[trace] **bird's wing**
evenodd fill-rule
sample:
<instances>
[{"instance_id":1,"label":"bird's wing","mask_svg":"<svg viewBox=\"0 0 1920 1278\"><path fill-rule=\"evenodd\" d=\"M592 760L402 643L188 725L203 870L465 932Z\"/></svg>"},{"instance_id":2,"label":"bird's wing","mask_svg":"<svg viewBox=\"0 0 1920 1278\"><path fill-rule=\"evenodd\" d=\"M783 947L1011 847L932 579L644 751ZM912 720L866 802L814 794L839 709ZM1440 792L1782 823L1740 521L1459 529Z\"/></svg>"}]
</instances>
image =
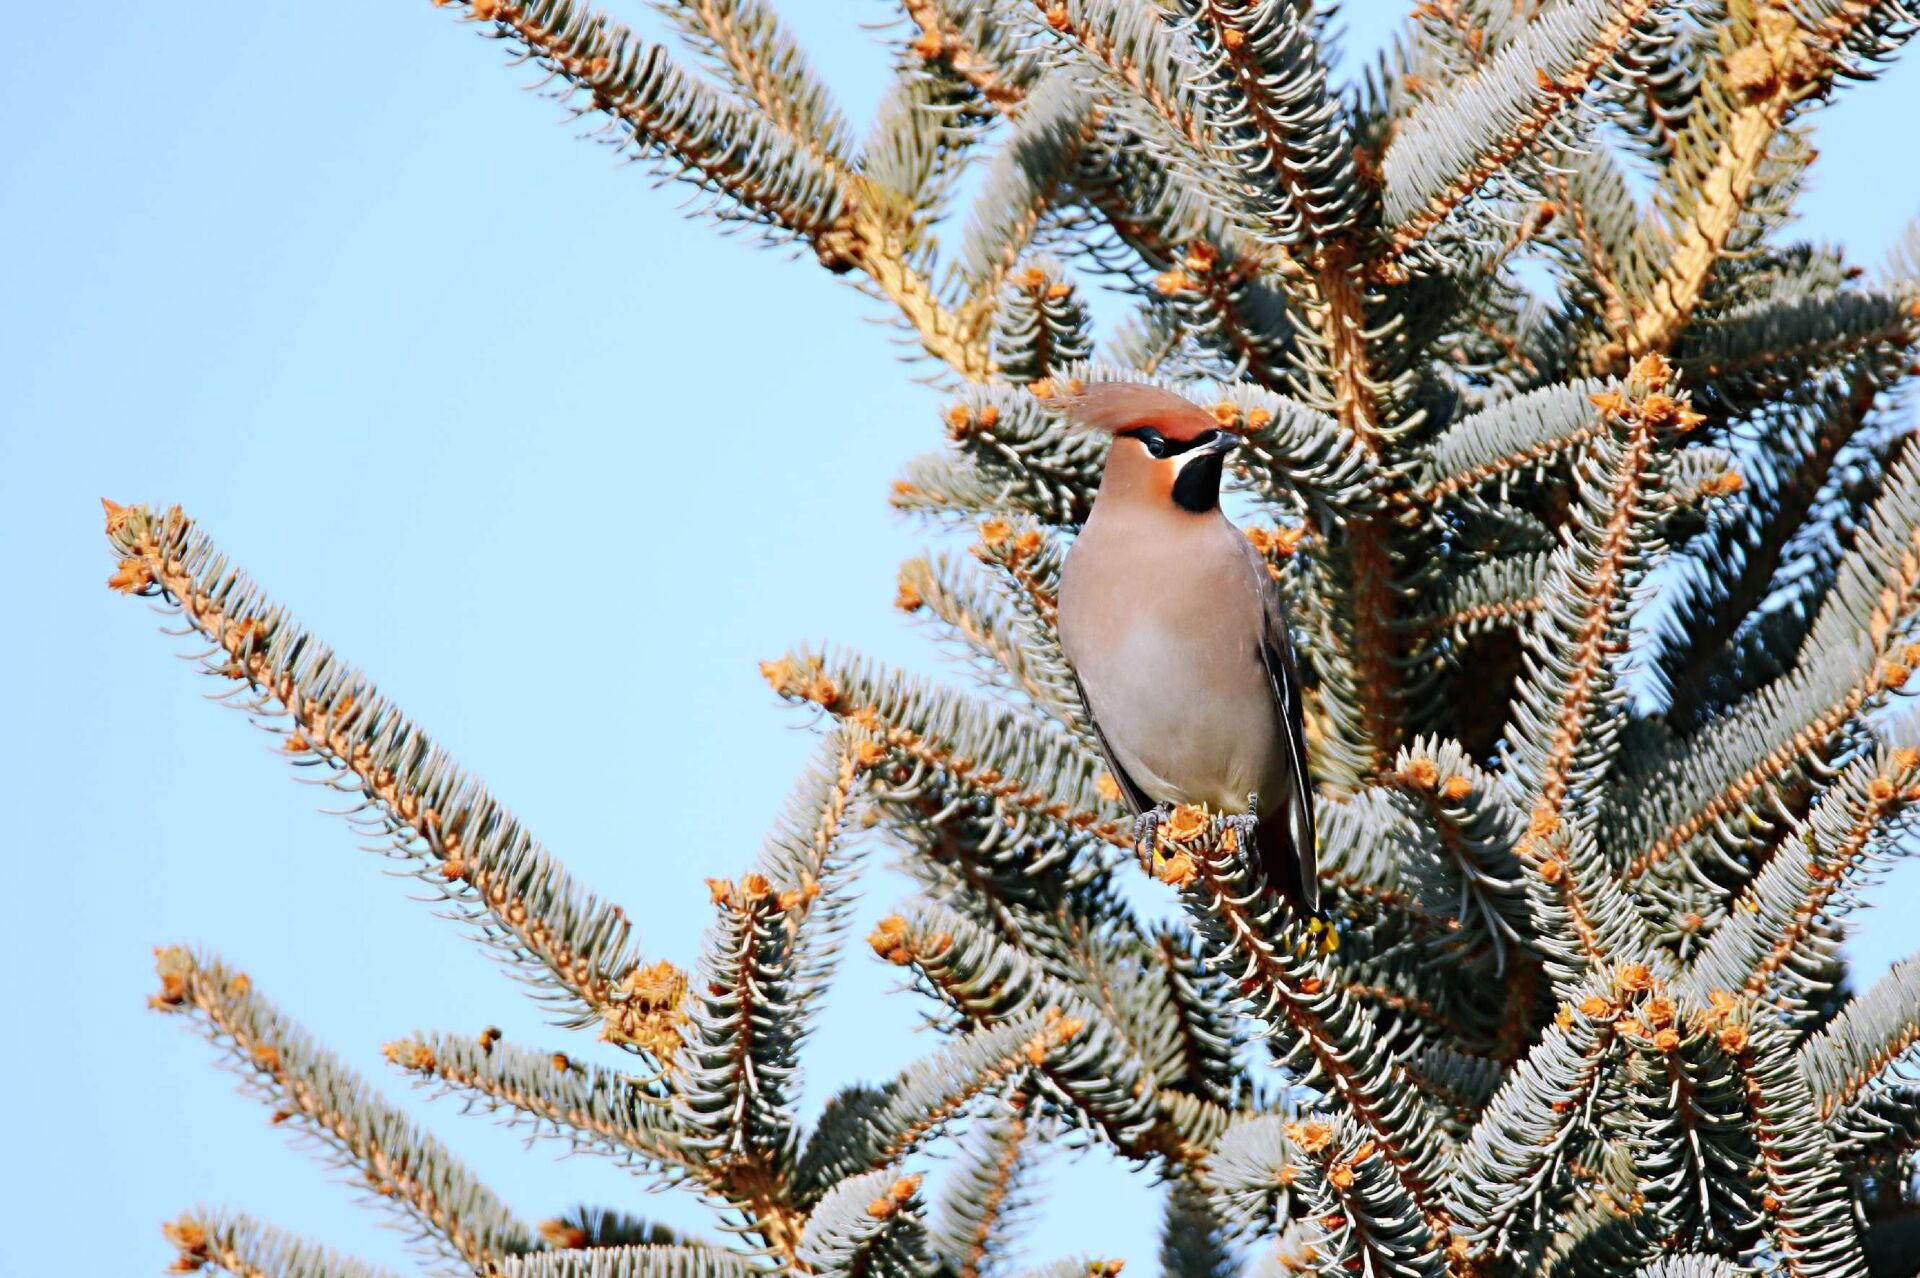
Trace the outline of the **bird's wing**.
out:
<instances>
[{"instance_id":1,"label":"bird's wing","mask_svg":"<svg viewBox=\"0 0 1920 1278\"><path fill-rule=\"evenodd\" d=\"M1302 691L1282 598L1263 557L1248 541L1246 548L1259 576L1263 610L1262 656L1274 702L1284 729L1282 734L1289 757L1292 792L1284 797L1284 822L1298 877L1296 900L1310 914L1318 911L1316 827L1312 787L1306 759Z\"/></svg>"},{"instance_id":2,"label":"bird's wing","mask_svg":"<svg viewBox=\"0 0 1920 1278\"><path fill-rule=\"evenodd\" d=\"M1120 764L1093 711L1084 688L1076 672L1073 682L1084 709L1086 722L1091 726L1103 758L1119 786L1131 810L1136 814L1143 813L1155 806L1154 802L1128 774Z\"/></svg>"}]
</instances>

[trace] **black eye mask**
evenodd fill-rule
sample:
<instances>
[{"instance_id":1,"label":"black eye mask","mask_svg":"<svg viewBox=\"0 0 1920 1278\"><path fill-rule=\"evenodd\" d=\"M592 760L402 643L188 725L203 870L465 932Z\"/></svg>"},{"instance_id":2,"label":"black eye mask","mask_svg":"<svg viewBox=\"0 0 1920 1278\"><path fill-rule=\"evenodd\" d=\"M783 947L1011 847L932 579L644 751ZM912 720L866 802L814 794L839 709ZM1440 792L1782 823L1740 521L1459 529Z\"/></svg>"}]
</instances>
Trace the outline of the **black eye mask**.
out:
<instances>
[{"instance_id":1,"label":"black eye mask","mask_svg":"<svg viewBox=\"0 0 1920 1278\"><path fill-rule=\"evenodd\" d=\"M1208 430L1189 440L1170 440L1152 426L1141 426L1118 432L1118 437L1140 439L1154 458L1161 459L1176 456L1217 439L1223 432L1216 430Z\"/></svg>"},{"instance_id":2,"label":"black eye mask","mask_svg":"<svg viewBox=\"0 0 1920 1278\"><path fill-rule=\"evenodd\" d=\"M1214 452L1194 459L1181 467L1173 485L1172 496L1176 504L1190 513L1205 513L1217 509L1225 456L1224 452ZM1152 457L1163 459L1179 455L1218 440L1224 432L1210 429L1189 440L1170 440L1152 427L1142 426L1118 433L1120 437L1140 439Z\"/></svg>"}]
</instances>

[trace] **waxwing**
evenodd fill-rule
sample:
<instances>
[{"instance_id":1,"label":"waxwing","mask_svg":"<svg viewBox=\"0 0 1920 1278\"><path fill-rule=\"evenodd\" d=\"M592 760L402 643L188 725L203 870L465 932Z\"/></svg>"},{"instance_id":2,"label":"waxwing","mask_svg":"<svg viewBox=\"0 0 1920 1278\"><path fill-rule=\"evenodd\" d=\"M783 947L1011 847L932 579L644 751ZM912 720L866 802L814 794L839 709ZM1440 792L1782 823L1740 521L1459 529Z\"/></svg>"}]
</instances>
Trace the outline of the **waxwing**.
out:
<instances>
[{"instance_id":1,"label":"waxwing","mask_svg":"<svg viewBox=\"0 0 1920 1278\"><path fill-rule=\"evenodd\" d=\"M1304 744L1301 691L1282 603L1265 561L1218 507L1224 457L1240 442L1204 410L1172 392L1143 384L1094 383L1058 401L1079 426L1113 435L1092 512L1066 556L1059 591L1058 632L1113 776L1149 838L1160 814L1173 804L1203 804L1251 832L1268 883L1303 914L1318 917L1314 809Z\"/></svg>"}]
</instances>

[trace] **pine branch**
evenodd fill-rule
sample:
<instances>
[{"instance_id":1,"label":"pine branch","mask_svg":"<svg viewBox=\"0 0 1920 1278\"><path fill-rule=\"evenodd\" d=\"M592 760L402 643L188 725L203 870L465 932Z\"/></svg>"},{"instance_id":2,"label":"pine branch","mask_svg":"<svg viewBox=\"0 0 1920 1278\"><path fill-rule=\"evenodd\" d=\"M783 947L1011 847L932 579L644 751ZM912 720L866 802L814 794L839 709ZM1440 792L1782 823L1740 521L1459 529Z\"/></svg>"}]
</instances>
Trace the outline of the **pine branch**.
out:
<instances>
[{"instance_id":1,"label":"pine branch","mask_svg":"<svg viewBox=\"0 0 1920 1278\"><path fill-rule=\"evenodd\" d=\"M1549 601L1536 626L1524 635L1531 669L1514 698L1508 764L1528 809L1527 828L1515 853L1532 871L1527 880L1538 945L1563 995L1594 963L1654 961L1655 947L1631 901L1618 887L1594 840L1599 806L1591 797L1611 763L1621 719L1613 654L1625 641L1634 587L1648 566L1654 526L1645 505L1659 486L1664 448L1698 416L1666 392L1672 370L1656 357L1637 364L1624 389L1595 397L1601 420L1574 510L1573 533L1555 554L1541 597Z\"/></svg>"},{"instance_id":2,"label":"pine branch","mask_svg":"<svg viewBox=\"0 0 1920 1278\"><path fill-rule=\"evenodd\" d=\"M1518 39L1495 55L1485 68L1451 90L1415 108L1401 124L1381 164L1388 261L1405 256L1464 201L1535 144L1571 104L1581 98L1653 6L1651 0L1561 0L1536 19Z\"/></svg>"},{"instance_id":3,"label":"pine branch","mask_svg":"<svg viewBox=\"0 0 1920 1278\"><path fill-rule=\"evenodd\" d=\"M368 1084L252 991L248 977L179 947L156 950L161 989L149 1002L157 1010L186 1017L197 1031L221 1048L245 1089L274 1107L275 1119L312 1138L329 1164L354 1171L369 1191L409 1229L414 1240L455 1268L485 1273L533 1245L527 1228L436 1141L378 1095ZM273 1239L255 1233L232 1241L272 1245Z\"/></svg>"},{"instance_id":4,"label":"pine branch","mask_svg":"<svg viewBox=\"0 0 1920 1278\"><path fill-rule=\"evenodd\" d=\"M106 504L108 537L122 557L111 586L158 600L212 646L199 660L208 674L233 682L226 699L279 737L295 765L319 768L330 786L364 801L349 817L382 840L379 849L449 903L502 960L514 966L574 1027L602 1021L601 1038L648 1051L671 1039L672 1028L642 996L658 973L638 962L625 913L582 888L478 781L470 777L371 684L265 598L177 508L159 517L144 508Z\"/></svg>"},{"instance_id":5,"label":"pine branch","mask_svg":"<svg viewBox=\"0 0 1920 1278\"><path fill-rule=\"evenodd\" d=\"M218 1209L197 1208L162 1226L167 1239L180 1253L168 1270L177 1274L218 1270L234 1278L392 1278L389 1272L275 1228L242 1213Z\"/></svg>"},{"instance_id":6,"label":"pine branch","mask_svg":"<svg viewBox=\"0 0 1920 1278\"><path fill-rule=\"evenodd\" d=\"M1022 1188L1027 1161L1029 1128L1027 1115L1030 1103L1026 1093L1016 1091L997 1109L990 1109L974 1127L954 1169L950 1173L933 1236L937 1251L946 1258L960 1278L977 1278L1000 1269L1011 1250L1011 1226L1026 1204Z\"/></svg>"},{"instance_id":7,"label":"pine branch","mask_svg":"<svg viewBox=\"0 0 1920 1278\"><path fill-rule=\"evenodd\" d=\"M811 245L825 266L837 273L857 270L896 307L926 350L966 380L983 380L990 369L987 351L907 260L889 248L889 226L830 146L797 144L774 120L804 118L806 94L780 105L774 118L728 99L680 71L659 46L648 45L619 24L572 0L445 0L523 48L528 56L585 101L574 110L603 114L632 152L671 176L681 177L722 201L719 211ZM755 93L770 88L767 52L740 47L741 66ZM704 14L742 13L737 0L705 0Z\"/></svg>"},{"instance_id":8,"label":"pine branch","mask_svg":"<svg viewBox=\"0 0 1920 1278\"><path fill-rule=\"evenodd\" d=\"M1268 1023L1290 1057L1305 1061L1300 1083L1327 1089L1378 1144L1400 1187L1419 1212L1436 1245L1444 1248L1453 1228L1438 1191L1440 1147L1431 1116L1422 1109L1416 1090L1403 1084L1395 1063L1376 1047L1370 1015L1354 1003L1324 953L1308 957L1295 951L1313 945L1307 928L1274 918L1278 905L1253 906L1261 899L1245 860L1196 809L1179 808L1162 828L1163 861L1156 852L1155 876L1179 888L1188 914L1204 944L1207 961L1230 972L1254 1016Z\"/></svg>"},{"instance_id":9,"label":"pine branch","mask_svg":"<svg viewBox=\"0 0 1920 1278\"><path fill-rule=\"evenodd\" d=\"M1685 329L1705 295L1714 270L1736 237L1758 187L1787 180L1769 169L1792 115L1805 103L1826 92L1834 76L1845 72L1854 55L1849 45L1864 38L1889 50L1903 32L1883 33L1884 22L1901 20L1901 6L1870 0L1824 0L1800 14L1786 7L1756 5L1728 28L1736 47L1708 75L1701 88L1701 104L1675 142L1675 159L1662 190L1672 251L1641 305L1627 346L1630 352L1668 349ZM1787 163L1804 165L1805 159L1795 154Z\"/></svg>"},{"instance_id":10,"label":"pine branch","mask_svg":"<svg viewBox=\"0 0 1920 1278\"><path fill-rule=\"evenodd\" d=\"M1898 1094L1903 1071L1910 1073L1920 1062L1920 953L1895 964L1885 976L1847 1006L1816 1035L1799 1047L1797 1067L1808 1083L1813 1106L1835 1140L1852 1142L1876 1137L1875 1102L1881 1095Z\"/></svg>"},{"instance_id":11,"label":"pine branch","mask_svg":"<svg viewBox=\"0 0 1920 1278\"><path fill-rule=\"evenodd\" d=\"M503 1268L503 1278L745 1278L765 1272L734 1254L703 1246L654 1244L608 1247L526 1256L512 1260Z\"/></svg>"},{"instance_id":12,"label":"pine branch","mask_svg":"<svg viewBox=\"0 0 1920 1278\"><path fill-rule=\"evenodd\" d=\"M533 1135L565 1140L575 1151L599 1153L665 1182L689 1177L708 1184L703 1162L696 1155L696 1134L682 1121L662 1080L640 1078L574 1060L564 1054L502 1043L496 1031L475 1037L447 1034L418 1035L388 1043L383 1050L388 1062L441 1094L459 1096L469 1110L498 1114L507 1125L529 1123Z\"/></svg>"},{"instance_id":13,"label":"pine branch","mask_svg":"<svg viewBox=\"0 0 1920 1278\"><path fill-rule=\"evenodd\" d=\"M1800 667L1748 699L1687 741L1682 750L1666 761L1629 818L1631 847L1640 849L1622 870L1627 881L1637 880L1709 832L1759 818L1769 794L1808 767L1832 767L1862 715L1904 684L1912 666L1907 651L1920 601L1920 466L1910 459L1892 466L1883 494L1847 556L1809 634Z\"/></svg>"}]
</instances>

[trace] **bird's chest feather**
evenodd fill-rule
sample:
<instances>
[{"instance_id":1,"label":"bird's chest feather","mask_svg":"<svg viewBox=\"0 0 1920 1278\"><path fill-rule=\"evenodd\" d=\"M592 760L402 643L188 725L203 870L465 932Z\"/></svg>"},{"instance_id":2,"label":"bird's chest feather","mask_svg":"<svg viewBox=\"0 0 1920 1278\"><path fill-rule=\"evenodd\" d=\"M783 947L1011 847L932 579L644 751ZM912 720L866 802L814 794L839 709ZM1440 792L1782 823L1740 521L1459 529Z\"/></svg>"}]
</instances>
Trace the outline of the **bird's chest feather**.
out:
<instances>
[{"instance_id":1,"label":"bird's chest feather","mask_svg":"<svg viewBox=\"0 0 1920 1278\"><path fill-rule=\"evenodd\" d=\"M1262 621L1259 585L1230 525L1217 528L1224 536L1138 547L1126 559L1110 556L1098 537L1076 546L1062 584L1061 639L1086 691L1089 705L1119 763L1153 799L1237 809L1260 784L1273 751L1275 716L1259 645Z\"/></svg>"}]
</instances>

